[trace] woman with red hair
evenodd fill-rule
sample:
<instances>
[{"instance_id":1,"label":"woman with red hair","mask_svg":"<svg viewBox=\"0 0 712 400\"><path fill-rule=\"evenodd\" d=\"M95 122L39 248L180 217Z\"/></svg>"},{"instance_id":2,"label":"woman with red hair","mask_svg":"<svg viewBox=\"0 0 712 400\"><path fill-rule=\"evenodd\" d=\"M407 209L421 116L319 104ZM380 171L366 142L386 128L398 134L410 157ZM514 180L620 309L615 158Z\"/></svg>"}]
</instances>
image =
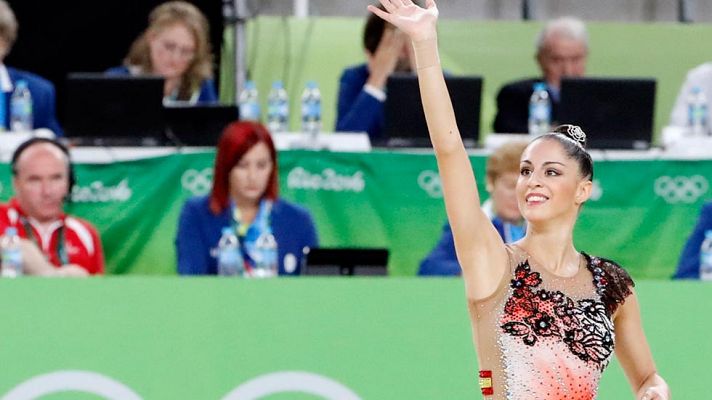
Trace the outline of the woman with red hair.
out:
<instances>
[{"instance_id":1,"label":"woman with red hair","mask_svg":"<svg viewBox=\"0 0 712 400\"><path fill-rule=\"evenodd\" d=\"M217 274L216 248L224 227L232 227L237 235L247 268L251 267L252 257L248 250L263 234L272 234L277 242L279 275L299 275L304 247L317 247L318 241L316 230L311 216L307 210L278 198L278 175L276 150L270 135L263 125L253 122L236 122L227 126L218 143L213 180L213 185L210 195L197 197L188 200L183 207L180 217L176 241L179 274L188 275Z\"/></svg>"}]
</instances>

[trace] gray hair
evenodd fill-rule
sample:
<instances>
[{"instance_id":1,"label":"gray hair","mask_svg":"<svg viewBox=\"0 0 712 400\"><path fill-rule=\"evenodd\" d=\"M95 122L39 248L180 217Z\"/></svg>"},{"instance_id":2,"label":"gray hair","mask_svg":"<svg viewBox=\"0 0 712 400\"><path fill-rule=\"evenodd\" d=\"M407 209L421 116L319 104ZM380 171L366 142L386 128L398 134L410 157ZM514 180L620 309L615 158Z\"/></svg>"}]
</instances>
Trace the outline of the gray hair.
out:
<instances>
[{"instance_id":1,"label":"gray hair","mask_svg":"<svg viewBox=\"0 0 712 400\"><path fill-rule=\"evenodd\" d=\"M14 44L17 36L18 26L17 20L14 13L8 4L5 0L0 0L0 38L4 39L7 43L8 47L8 52L10 47Z\"/></svg>"},{"instance_id":2,"label":"gray hair","mask_svg":"<svg viewBox=\"0 0 712 400\"><path fill-rule=\"evenodd\" d=\"M535 42L537 53L541 52L547 39L553 35L559 35L566 38L582 42L588 49L588 33L584 22L577 18L568 16L566 17L562 17L552 20L550 20L538 34Z\"/></svg>"}]
</instances>

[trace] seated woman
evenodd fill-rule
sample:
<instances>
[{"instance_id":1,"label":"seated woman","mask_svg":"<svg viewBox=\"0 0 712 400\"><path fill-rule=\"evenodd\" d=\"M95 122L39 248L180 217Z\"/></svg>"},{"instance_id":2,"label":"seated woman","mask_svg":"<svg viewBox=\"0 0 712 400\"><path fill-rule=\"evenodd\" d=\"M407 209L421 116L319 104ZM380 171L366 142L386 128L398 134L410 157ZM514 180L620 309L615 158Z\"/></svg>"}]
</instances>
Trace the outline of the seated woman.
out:
<instances>
[{"instance_id":1,"label":"seated woman","mask_svg":"<svg viewBox=\"0 0 712 400\"><path fill-rule=\"evenodd\" d=\"M205 16L192 4L182 1L171 1L158 6L149 14L149 26L133 43L124 61L124 65L106 70L107 75L157 75L165 78L164 97L164 104L179 103L193 104L200 103L212 103L218 100L212 76L212 55L209 40L209 25Z\"/></svg>"},{"instance_id":2,"label":"seated woman","mask_svg":"<svg viewBox=\"0 0 712 400\"><path fill-rule=\"evenodd\" d=\"M270 230L277 242L279 275L300 275L304 247L318 246L317 233L311 216L307 210L278 198L278 171L275 147L268 131L261 124L253 122L236 122L227 126L218 144L211 192L209 196L196 197L188 200L183 207L180 217L176 241L178 273L184 275L217 274L216 249L223 227L232 227L237 233L245 262L251 263L252 257L246 250L266 230Z\"/></svg>"},{"instance_id":3,"label":"seated woman","mask_svg":"<svg viewBox=\"0 0 712 400\"><path fill-rule=\"evenodd\" d=\"M519 240L525 235L526 227L518 206L516 198L515 188L519 173L519 163L521 155L528 143L515 141L503 144L488 157L486 164L486 189L489 194L490 198L482 204L482 208L505 243L511 243ZM456 257L453 235L450 224L446 222L444 226L442 235L437 245L421 262L418 275L423 276L453 276L461 274L461 268Z\"/></svg>"}]
</instances>

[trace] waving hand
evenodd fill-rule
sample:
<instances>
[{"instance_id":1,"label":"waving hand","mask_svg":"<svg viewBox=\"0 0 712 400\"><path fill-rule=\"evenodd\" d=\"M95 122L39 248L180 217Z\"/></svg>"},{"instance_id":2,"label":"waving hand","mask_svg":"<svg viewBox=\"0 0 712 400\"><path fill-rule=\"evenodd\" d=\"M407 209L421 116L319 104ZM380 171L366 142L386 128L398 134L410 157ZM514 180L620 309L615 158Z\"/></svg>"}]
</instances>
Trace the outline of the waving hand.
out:
<instances>
[{"instance_id":1,"label":"waving hand","mask_svg":"<svg viewBox=\"0 0 712 400\"><path fill-rule=\"evenodd\" d=\"M427 0L425 9L416 5L410 0L379 0L386 12L370 4L367 9L404 32L410 37L412 41L419 41L429 39L435 36L435 26L438 15L438 10L434 0Z\"/></svg>"}]
</instances>

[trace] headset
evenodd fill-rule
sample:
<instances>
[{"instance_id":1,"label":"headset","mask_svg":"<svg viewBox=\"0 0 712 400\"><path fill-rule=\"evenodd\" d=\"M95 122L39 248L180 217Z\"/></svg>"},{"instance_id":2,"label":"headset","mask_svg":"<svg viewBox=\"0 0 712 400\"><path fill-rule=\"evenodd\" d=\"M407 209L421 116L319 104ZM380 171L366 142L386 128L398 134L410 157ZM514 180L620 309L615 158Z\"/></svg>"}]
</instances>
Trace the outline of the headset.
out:
<instances>
[{"instance_id":1,"label":"headset","mask_svg":"<svg viewBox=\"0 0 712 400\"><path fill-rule=\"evenodd\" d=\"M73 166L71 162L70 155L68 148L60 142L54 139L42 137L34 137L24 142L17 147L14 152L11 159L11 172L13 176L17 176L17 172L16 165L17 161L23 152L35 144L46 143L53 145L62 151L62 153L66 156L68 165L68 185L67 200L71 197L72 190L76 182L76 180Z\"/></svg>"}]
</instances>

